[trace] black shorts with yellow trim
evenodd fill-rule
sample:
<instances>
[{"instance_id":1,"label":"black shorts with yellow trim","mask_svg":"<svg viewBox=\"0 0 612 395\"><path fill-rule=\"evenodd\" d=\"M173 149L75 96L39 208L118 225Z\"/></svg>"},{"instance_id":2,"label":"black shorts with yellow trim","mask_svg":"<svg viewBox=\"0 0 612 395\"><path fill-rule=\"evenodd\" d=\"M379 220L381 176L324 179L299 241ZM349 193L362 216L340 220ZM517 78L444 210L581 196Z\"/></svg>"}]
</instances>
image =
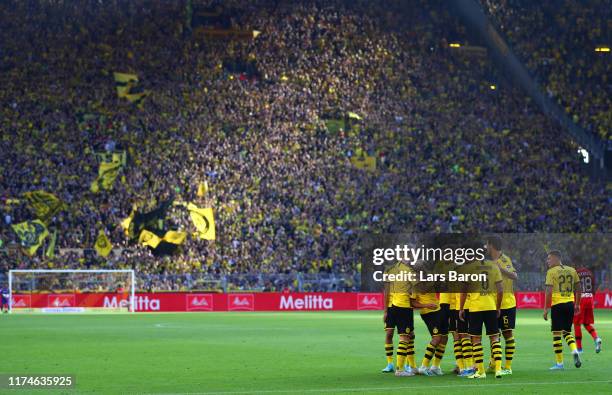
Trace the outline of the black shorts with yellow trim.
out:
<instances>
[{"instance_id":1,"label":"black shorts with yellow trim","mask_svg":"<svg viewBox=\"0 0 612 395\"><path fill-rule=\"evenodd\" d=\"M446 334L448 334L449 331L451 315L450 310L450 304L440 304L440 310L441 314L440 323L440 332Z\"/></svg>"},{"instance_id":2,"label":"black shorts with yellow trim","mask_svg":"<svg viewBox=\"0 0 612 395\"><path fill-rule=\"evenodd\" d=\"M501 309L501 314L498 320L498 326L501 331L511 330L515 329L516 313L516 307L511 307L513 308Z\"/></svg>"},{"instance_id":3,"label":"black shorts with yellow trim","mask_svg":"<svg viewBox=\"0 0 612 395\"><path fill-rule=\"evenodd\" d=\"M469 318L470 314L469 310L464 310L464 320L459 319L459 311L457 311L457 318L456 322L457 328L457 332L460 334L468 334L469 332Z\"/></svg>"},{"instance_id":4,"label":"black shorts with yellow trim","mask_svg":"<svg viewBox=\"0 0 612 395\"><path fill-rule=\"evenodd\" d=\"M422 319L426 325L431 336L439 336L439 335L443 336L448 334L448 325L442 325L443 313L441 309L436 311L424 314L420 314Z\"/></svg>"},{"instance_id":5,"label":"black shorts with yellow trim","mask_svg":"<svg viewBox=\"0 0 612 395\"><path fill-rule=\"evenodd\" d=\"M409 308L394 306L393 305L387 308L387 315L385 323L385 329L397 329L397 334L409 334L414 331L414 326L413 309Z\"/></svg>"},{"instance_id":6,"label":"black shorts with yellow trim","mask_svg":"<svg viewBox=\"0 0 612 395\"><path fill-rule=\"evenodd\" d=\"M574 302L567 302L565 303L561 303L551 306L551 331L564 331L571 332L573 322L574 314Z\"/></svg>"},{"instance_id":7,"label":"black shorts with yellow trim","mask_svg":"<svg viewBox=\"0 0 612 395\"><path fill-rule=\"evenodd\" d=\"M487 310L485 311L470 311L469 318L469 328L468 333L473 336L482 336L482 328L484 323L486 330L486 336L495 335L499 333L497 310Z\"/></svg>"}]
</instances>

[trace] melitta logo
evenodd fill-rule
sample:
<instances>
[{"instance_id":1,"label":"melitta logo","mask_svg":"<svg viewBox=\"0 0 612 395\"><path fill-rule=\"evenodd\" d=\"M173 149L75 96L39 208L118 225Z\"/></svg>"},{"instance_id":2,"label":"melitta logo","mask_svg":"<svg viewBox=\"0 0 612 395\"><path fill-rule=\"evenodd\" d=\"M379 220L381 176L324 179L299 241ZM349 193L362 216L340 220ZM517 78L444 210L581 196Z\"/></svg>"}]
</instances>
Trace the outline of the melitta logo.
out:
<instances>
[{"instance_id":1,"label":"melitta logo","mask_svg":"<svg viewBox=\"0 0 612 395\"><path fill-rule=\"evenodd\" d=\"M48 301L47 305L51 307L73 307L75 298L74 295L49 295L48 297Z\"/></svg>"},{"instance_id":2,"label":"melitta logo","mask_svg":"<svg viewBox=\"0 0 612 395\"><path fill-rule=\"evenodd\" d=\"M309 310L307 309L316 310L328 310L333 309L333 298L324 298L320 295L309 295L307 294L300 298L298 296L294 299L293 295L286 296L281 294L280 306L280 310Z\"/></svg>"},{"instance_id":3,"label":"melitta logo","mask_svg":"<svg viewBox=\"0 0 612 395\"><path fill-rule=\"evenodd\" d=\"M526 304L536 304L537 302L537 301L536 297L532 295L533 296L524 295L522 302Z\"/></svg>"},{"instance_id":4,"label":"melitta logo","mask_svg":"<svg viewBox=\"0 0 612 395\"><path fill-rule=\"evenodd\" d=\"M609 292L605 294L604 307L612 307L612 293Z\"/></svg>"},{"instance_id":5,"label":"melitta logo","mask_svg":"<svg viewBox=\"0 0 612 395\"><path fill-rule=\"evenodd\" d=\"M135 302L134 305L134 311L160 311L160 300L151 298L150 300L148 296L139 295L134 297ZM118 300L116 295L109 298L109 296L104 296L103 307L112 309L123 308L129 308L129 303L127 299L122 299Z\"/></svg>"},{"instance_id":6,"label":"melitta logo","mask_svg":"<svg viewBox=\"0 0 612 395\"><path fill-rule=\"evenodd\" d=\"M378 303L377 299L374 297L370 298L369 299L367 295L366 296L365 295L361 301L361 303L364 305L377 305Z\"/></svg>"},{"instance_id":7,"label":"melitta logo","mask_svg":"<svg viewBox=\"0 0 612 395\"><path fill-rule=\"evenodd\" d=\"M232 295L228 294L228 310L232 311L243 310L254 311L254 294L236 294Z\"/></svg>"},{"instance_id":8,"label":"melitta logo","mask_svg":"<svg viewBox=\"0 0 612 395\"><path fill-rule=\"evenodd\" d=\"M249 306L250 304L249 300L245 298L235 297L233 300L233 305L236 306Z\"/></svg>"},{"instance_id":9,"label":"melitta logo","mask_svg":"<svg viewBox=\"0 0 612 395\"><path fill-rule=\"evenodd\" d=\"M53 306L58 307L68 307L70 306L70 302L66 299L65 299L58 298L54 300L53 305Z\"/></svg>"},{"instance_id":10,"label":"melitta logo","mask_svg":"<svg viewBox=\"0 0 612 395\"><path fill-rule=\"evenodd\" d=\"M357 306L358 310L373 310L382 309L383 305L382 298L382 294L367 294L359 293L357 296Z\"/></svg>"},{"instance_id":11,"label":"melitta logo","mask_svg":"<svg viewBox=\"0 0 612 395\"><path fill-rule=\"evenodd\" d=\"M207 302L205 298L200 299L194 298L191 301L191 305L194 306L208 306L209 304Z\"/></svg>"},{"instance_id":12,"label":"melitta logo","mask_svg":"<svg viewBox=\"0 0 612 395\"><path fill-rule=\"evenodd\" d=\"M212 295L206 294L187 294L186 299L187 311L213 311L213 299Z\"/></svg>"},{"instance_id":13,"label":"melitta logo","mask_svg":"<svg viewBox=\"0 0 612 395\"><path fill-rule=\"evenodd\" d=\"M13 297L12 302L12 307L15 308L25 308L29 306L29 303L25 301L27 297L29 300L29 296L16 296L18 297Z\"/></svg>"}]
</instances>

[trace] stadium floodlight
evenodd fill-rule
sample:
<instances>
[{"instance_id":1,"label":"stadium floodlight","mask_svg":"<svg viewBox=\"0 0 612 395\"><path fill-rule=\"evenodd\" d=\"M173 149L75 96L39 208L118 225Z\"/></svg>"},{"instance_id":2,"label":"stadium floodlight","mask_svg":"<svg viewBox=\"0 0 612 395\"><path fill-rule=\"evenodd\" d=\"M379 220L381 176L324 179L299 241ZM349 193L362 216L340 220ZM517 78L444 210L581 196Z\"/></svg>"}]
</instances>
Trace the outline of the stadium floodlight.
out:
<instances>
[{"instance_id":1,"label":"stadium floodlight","mask_svg":"<svg viewBox=\"0 0 612 395\"><path fill-rule=\"evenodd\" d=\"M43 312L84 312L88 310L101 311L124 311L135 312L135 270L77 270L63 269L59 270L47 269L32 269L30 270L9 270L8 276L9 296L9 312L20 310L39 310ZM19 298L20 304L13 306L15 296ZM80 300L87 300L87 303L79 303ZM91 294L92 298L82 298ZM35 298L38 298L39 303L34 303ZM113 302L106 303L107 298ZM24 302L27 297L28 303ZM46 298L41 302L41 298Z\"/></svg>"}]
</instances>

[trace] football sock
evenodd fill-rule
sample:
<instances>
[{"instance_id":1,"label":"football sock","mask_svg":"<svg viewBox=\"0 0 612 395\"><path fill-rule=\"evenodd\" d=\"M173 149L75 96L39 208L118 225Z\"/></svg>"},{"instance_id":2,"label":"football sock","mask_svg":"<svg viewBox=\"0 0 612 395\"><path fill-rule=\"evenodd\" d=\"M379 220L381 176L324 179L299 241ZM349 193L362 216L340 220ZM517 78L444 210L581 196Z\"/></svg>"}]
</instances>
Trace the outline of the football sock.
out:
<instances>
[{"instance_id":1,"label":"football sock","mask_svg":"<svg viewBox=\"0 0 612 395\"><path fill-rule=\"evenodd\" d=\"M405 366L405 364L407 353L407 343L404 341L400 341L398 346L397 353L397 369L399 370L403 370Z\"/></svg>"},{"instance_id":2,"label":"football sock","mask_svg":"<svg viewBox=\"0 0 612 395\"><path fill-rule=\"evenodd\" d=\"M411 368L416 368L415 357L414 339L410 339L407 343L407 359L408 363Z\"/></svg>"},{"instance_id":3,"label":"football sock","mask_svg":"<svg viewBox=\"0 0 612 395\"><path fill-rule=\"evenodd\" d=\"M513 336L505 340L505 369L511 370L512 362L515 351L515 339Z\"/></svg>"},{"instance_id":4,"label":"football sock","mask_svg":"<svg viewBox=\"0 0 612 395\"><path fill-rule=\"evenodd\" d=\"M598 335L593 325L591 324L587 324L589 325L585 325L585 329L587 330L594 340L598 338ZM581 348L580 346L579 348Z\"/></svg>"},{"instance_id":5,"label":"football sock","mask_svg":"<svg viewBox=\"0 0 612 395\"><path fill-rule=\"evenodd\" d=\"M385 348L387 364L392 363L393 361L393 357L394 349L393 344L385 344Z\"/></svg>"},{"instance_id":6,"label":"football sock","mask_svg":"<svg viewBox=\"0 0 612 395\"><path fill-rule=\"evenodd\" d=\"M577 346L576 345L575 340L572 334L568 332L565 332L564 334L564 338L566 342L570 348L571 351L574 352L577 350Z\"/></svg>"},{"instance_id":7,"label":"football sock","mask_svg":"<svg viewBox=\"0 0 612 395\"><path fill-rule=\"evenodd\" d=\"M501 345L499 340L498 340L491 342L492 356L494 360L494 364L496 372L501 370L502 356L502 352Z\"/></svg>"},{"instance_id":8,"label":"football sock","mask_svg":"<svg viewBox=\"0 0 612 395\"><path fill-rule=\"evenodd\" d=\"M553 347L555 355L555 359L557 364L562 364L563 362L563 358L562 341L560 336L558 335L553 335Z\"/></svg>"},{"instance_id":9,"label":"football sock","mask_svg":"<svg viewBox=\"0 0 612 395\"><path fill-rule=\"evenodd\" d=\"M575 338L577 346L578 349L582 349L582 334L581 325L577 324L574 328L575 332Z\"/></svg>"},{"instance_id":10,"label":"football sock","mask_svg":"<svg viewBox=\"0 0 612 395\"><path fill-rule=\"evenodd\" d=\"M439 344L438 344L435 350L435 356L433 360L432 365L435 367L439 367L445 351L446 345L441 343Z\"/></svg>"},{"instance_id":11,"label":"football sock","mask_svg":"<svg viewBox=\"0 0 612 395\"><path fill-rule=\"evenodd\" d=\"M466 369L470 368L474 365L473 356L473 351L471 341L469 338L464 338L460 341L462 341L462 351L464 362L464 368Z\"/></svg>"},{"instance_id":12,"label":"football sock","mask_svg":"<svg viewBox=\"0 0 612 395\"><path fill-rule=\"evenodd\" d=\"M461 340L459 339L455 339L454 342L454 354L457 365L460 370L464 370L464 363L462 351Z\"/></svg>"},{"instance_id":13,"label":"football sock","mask_svg":"<svg viewBox=\"0 0 612 395\"><path fill-rule=\"evenodd\" d=\"M434 346L429 343L427 346L426 350L421 366L429 367L432 358L435 352L435 350Z\"/></svg>"},{"instance_id":14,"label":"football sock","mask_svg":"<svg viewBox=\"0 0 612 395\"><path fill-rule=\"evenodd\" d=\"M472 347L473 351L473 356L475 365L476 365L479 374L484 374L485 372L483 361L483 351L482 344L480 343L474 343Z\"/></svg>"}]
</instances>

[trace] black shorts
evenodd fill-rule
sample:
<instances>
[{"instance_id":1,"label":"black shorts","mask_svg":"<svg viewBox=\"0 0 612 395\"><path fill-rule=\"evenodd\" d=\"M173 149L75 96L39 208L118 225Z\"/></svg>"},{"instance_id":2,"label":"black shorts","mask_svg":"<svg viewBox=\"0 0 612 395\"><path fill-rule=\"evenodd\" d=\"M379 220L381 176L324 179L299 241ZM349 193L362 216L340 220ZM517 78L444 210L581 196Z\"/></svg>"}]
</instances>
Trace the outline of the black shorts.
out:
<instances>
[{"instance_id":1,"label":"black shorts","mask_svg":"<svg viewBox=\"0 0 612 395\"><path fill-rule=\"evenodd\" d=\"M387 316L385 324L385 329L392 329L397 328L398 334L408 334L414 331L413 308L407 308L394 306L390 306L387 310Z\"/></svg>"},{"instance_id":2,"label":"black shorts","mask_svg":"<svg viewBox=\"0 0 612 395\"><path fill-rule=\"evenodd\" d=\"M505 309L501 309L501 314L498 320L498 326L501 331L511 330L515 329L516 311L516 307Z\"/></svg>"},{"instance_id":3,"label":"black shorts","mask_svg":"<svg viewBox=\"0 0 612 395\"><path fill-rule=\"evenodd\" d=\"M448 335L448 325L442 326L441 322L443 317L443 312L441 310L436 311L424 314L420 314L422 319L426 325L431 336L444 335ZM442 330L446 327L445 331Z\"/></svg>"},{"instance_id":4,"label":"black shorts","mask_svg":"<svg viewBox=\"0 0 612 395\"><path fill-rule=\"evenodd\" d=\"M457 310L450 310L449 315L450 313L449 322L449 331L452 332L456 332L458 331L458 327L459 315L458 316L459 311Z\"/></svg>"},{"instance_id":5,"label":"black shorts","mask_svg":"<svg viewBox=\"0 0 612 395\"><path fill-rule=\"evenodd\" d=\"M486 335L489 336L494 335L499 333L497 310L488 310L486 311L476 311L478 312L471 311L469 317L469 334L473 336L482 336L482 327L484 323L486 330Z\"/></svg>"},{"instance_id":6,"label":"black shorts","mask_svg":"<svg viewBox=\"0 0 612 395\"><path fill-rule=\"evenodd\" d=\"M451 315L450 310L450 305L448 304L440 304L440 310L441 314L440 323L440 327L439 329L442 334L446 335L449 331Z\"/></svg>"},{"instance_id":7,"label":"black shorts","mask_svg":"<svg viewBox=\"0 0 612 395\"><path fill-rule=\"evenodd\" d=\"M470 315L469 310L464 310L464 320L459 319L459 311L457 311L457 322L456 320L457 326L457 332L461 334L468 334L469 332L469 319Z\"/></svg>"},{"instance_id":8,"label":"black shorts","mask_svg":"<svg viewBox=\"0 0 612 395\"><path fill-rule=\"evenodd\" d=\"M573 322L574 314L574 302L568 302L564 303L557 304L551 307L551 331L564 331L571 332Z\"/></svg>"}]
</instances>

